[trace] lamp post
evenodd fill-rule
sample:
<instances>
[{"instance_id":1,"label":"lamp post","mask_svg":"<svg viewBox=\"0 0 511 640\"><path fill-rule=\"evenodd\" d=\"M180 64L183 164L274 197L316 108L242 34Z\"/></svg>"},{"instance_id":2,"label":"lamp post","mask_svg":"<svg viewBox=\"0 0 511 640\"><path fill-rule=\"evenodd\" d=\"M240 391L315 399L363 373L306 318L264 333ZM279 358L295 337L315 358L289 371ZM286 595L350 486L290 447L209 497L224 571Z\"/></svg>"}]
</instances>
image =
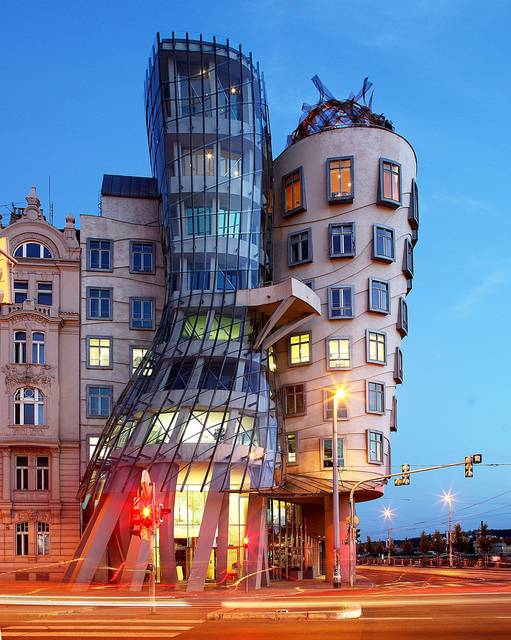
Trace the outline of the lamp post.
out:
<instances>
[{"instance_id":1,"label":"lamp post","mask_svg":"<svg viewBox=\"0 0 511 640\"><path fill-rule=\"evenodd\" d=\"M442 498L443 502L449 506L449 563L449 567L453 568L453 553L452 538L453 506L454 496L450 491L443 494Z\"/></svg>"},{"instance_id":2,"label":"lamp post","mask_svg":"<svg viewBox=\"0 0 511 640\"><path fill-rule=\"evenodd\" d=\"M387 563L390 567L391 551L391 524L392 518L394 511L388 507L385 507L383 511L383 515L387 524L387 552L388 554L387 559Z\"/></svg>"},{"instance_id":3,"label":"lamp post","mask_svg":"<svg viewBox=\"0 0 511 640\"><path fill-rule=\"evenodd\" d=\"M346 394L345 389L338 389L333 396L332 446L333 492L333 530L334 534L333 547L333 588L341 588L340 550L340 525L339 502L338 454L338 406L339 400L345 398Z\"/></svg>"}]
</instances>

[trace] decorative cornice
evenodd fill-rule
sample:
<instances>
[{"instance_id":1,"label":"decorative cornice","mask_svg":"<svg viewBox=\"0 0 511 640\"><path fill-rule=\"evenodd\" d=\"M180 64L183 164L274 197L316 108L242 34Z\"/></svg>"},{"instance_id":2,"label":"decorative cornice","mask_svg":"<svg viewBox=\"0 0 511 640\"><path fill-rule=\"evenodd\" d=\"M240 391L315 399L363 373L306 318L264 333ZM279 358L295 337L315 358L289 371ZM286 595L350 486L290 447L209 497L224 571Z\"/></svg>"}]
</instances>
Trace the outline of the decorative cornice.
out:
<instances>
[{"instance_id":1,"label":"decorative cornice","mask_svg":"<svg viewBox=\"0 0 511 640\"><path fill-rule=\"evenodd\" d=\"M34 386L48 390L51 386L55 378L54 370L55 368L49 365L19 364L7 364L2 367L1 371L5 376L5 383L8 389L12 391L22 386Z\"/></svg>"}]
</instances>

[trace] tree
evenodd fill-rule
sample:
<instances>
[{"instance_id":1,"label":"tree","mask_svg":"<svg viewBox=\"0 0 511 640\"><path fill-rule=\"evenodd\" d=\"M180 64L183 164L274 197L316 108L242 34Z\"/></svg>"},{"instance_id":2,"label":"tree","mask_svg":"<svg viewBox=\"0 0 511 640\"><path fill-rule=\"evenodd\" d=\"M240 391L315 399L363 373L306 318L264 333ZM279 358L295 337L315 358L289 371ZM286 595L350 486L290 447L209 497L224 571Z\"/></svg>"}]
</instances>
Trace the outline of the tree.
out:
<instances>
[{"instance_id":1,"label":"tree","mask_svg":"<svg viewBox=\"0 0 511 640\"><path fill-rule=\"evenodd\" d=\"M445 540L439 530L435 530L435 531L432 537L432 549L436 552L437 556L445 552L446 546Z\"/></svg>"},{"instance_id":2,"label":"tree","mask_svg":"<svg viewBox=\"0 0 511 640\"><path fill-rule=\"evenodd\" d=\"M419 547L420 551L425 554L430 550L431 550L431 543L429 538L423 530L420 536L419 545Z\"/></svg>"},{"instance_id":3,"label":"tree","mask_svg":"<svg viewBox=\"0 0 511 640\"><path fill-rule=\"evenodd\" d=\"M477 540L477 544L481 552L484 556L485 563L489 562L488 561L488 555L491 549L493 540L489 535L489 531L487 523L483 523L482 520L478 531Z\"/></svg>"},{"instance_id":4,"label":"tree","mask_svg":"<svg viewBox=\"0 0 511 640\"><path fill-rule=\"evenodd\" d=\"M365 546L365 550L368 555L374 556L375 552L374 545L370 537L371 536L367 536Z\"/></svg>"},{"instance_id":5,"label":"tree","mask_svg":"<svg viewBox=\"0 0 511 640\"><path fill-rule=\"evenodd\" d=\"M376 547L375 550L377 555L384 555L386 552L387 551L386 546L384 542L380 540L376 543Z\"/></svg>"},{"instance_id":6,"label":"tree","mask_svg":"<svg viewBox=\"0 0 511 640\"><path fill-rule=\"evenodd\" d=\"M402 545L402 549L403 555L412 555L413 551L413 546L411 541L407 538L406 537Z\"/></svg>"},{"instance_id":7,"label":"tree","mask_svg":"<svg viewBox=\"0 0 511 640\"><path fill-rule=\"evenodd\" d=\"M466 545L466 536L463 531L460 523L456 523L453 530L452 535L452 542L453 546L458 553L462 553Z\"/></svg>"}]
</instances>

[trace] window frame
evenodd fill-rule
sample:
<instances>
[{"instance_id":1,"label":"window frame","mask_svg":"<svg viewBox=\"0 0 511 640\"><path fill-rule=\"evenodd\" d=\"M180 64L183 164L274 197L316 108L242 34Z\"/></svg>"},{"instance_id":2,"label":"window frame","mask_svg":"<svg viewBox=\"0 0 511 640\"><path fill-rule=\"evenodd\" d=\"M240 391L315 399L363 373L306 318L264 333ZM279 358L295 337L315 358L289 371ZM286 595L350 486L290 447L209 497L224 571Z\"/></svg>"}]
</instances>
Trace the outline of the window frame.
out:
<instances>
[{"instance_id":1,"label":"window frame","mask_svg":"<svg viewBox=\"0 0 511 640\"><path fill-rule=\"evenodd\" d=\"M400 296L399 301L398 313L397 324L397 329L401 336L404 336L408 335L408 321L409 323L408 314L408 307L405 296Z\"/></svg>"},{"instance_id":2,"label":"window frame","mask_svg":"<svg viewBox=\"0 0 511 640\"><path fill-rule=\"evenodd\" d=\"M368 310L372 312L379 313L385 315L390 315L391 311L391 289L390 282L391 281L376 277L369 277L368 296ZM384 310L384 309L373 307L372 301L373 285L375 282L386 284L387 290L388 308Z\"/></svg>"},{"instance_id":3,"label":"window frame","mask_svg":"<svg viewBox=\"0 0 511 640\"><path fill-rule=\"evenodd\" d=\"M28 385L26 386L21 386L16 388L12 397L12 410L13 408L12 416L13 420L12 424L16 426L37 427L41 427L46 425L47 416L46 413L46 395L38 387ZM33 405L34 422L26 422L25 407L27 405ZM26 389L32 389L34 392L33 401L26 401L24 397L24 393ZM19 417L20 421L16 423L16 407L19 406ZM18 392L22 392L19 401L16 397ZM40 413L42 410L42 421L39 421L41 416Z\"/></svg>"},{"instance_id":4,"label":"window frame","mask_svg":"<svg viewBox=\"0 0 511 640\"><path fill-rule=\"evenodd\" d=\"M29 260L34 260L42 259L46 260L50 259L54 259L53 253L48 246L38 240L26 240L17 245L12 254L13 257L26 259ZM26 255L27 251L27 246L30 244L38 245L43 255L35 256L31 257ZM16 256L15 254L22 247L22 256ZM48 251L49 256L44 256L44 250Z\"/></svg>"},{"instance_id":5,"label":"window frame","mask_svg":"<svg viewBox=\"0 0 511 640\"><path fill-rule=\"evenodd\" d=\"M41 557L45 557L50 555L50 524L46 522L37 521L36 526L36 555ZM40 541L43 549L43 552L40 552Z\"/></svg>"},{"instance_id":6,"label":"window frame","mask_svg":"<svg viewBox=\"0 0 511 640\"><path fill-rule=\"evenodd\" d=\"M383 157L379 157L379 171L378 194L378 203L382 205L396 209L402 205L402 166L399 162ZM398 175L399 179L398 183L399 193L399 200L395 200L391 198L386 198L384 195L384 165L385 163L397 166L399 169Z\"/></svg>"},{"instance_id":7,"label":"window frame","mask_svg":"<svg viewBox=\"0 0 511 640\"><path fill-rule=\"evenodd\" d=\"M113 321L113 287L109 287L88 286L86 289L86 320L109 321ZM108 316L93 316L91 313L90 301L92 300L90 293L91 290L104 291L109 291L109 312ZM102 300L99 297L98 300Z\"/></svg>"},{"instance_id":8,"label":"window frame","mask_svg":"<svg viewBox=\"0 0 511 640\"><path fill-rule=\"evenodd\" d=\"M296 466L299 462L299 431L290 431L285 433L285 442L286 446L285 450L286 462L287 466ZM294 436L295 440L295 461L291 462L289 459L289 455L288 436Z\"/></svg>"},{"instance_id":9,"label":"window frame","mask_svg":"<svg viewBox=\"0 0 511 640\"><path fill-rule=\"evenodd\" d=\"M134 296L129 298L129 326L131 330L140 331L154 331L156 326L156 300L154 297ZM133 325L134 319L133 315L134 303L137 302L151 302L152 308L151 327L139 327Z\"/></svg>"},{"instance_id":10,"label":"window frame","mask_svg":"<svg viewBox=\"0 0 511 640\"><path fill-rule=\"evenodd\" d=\"M21 557L30 555L29 550L29 521L21 521L15 523L14 533L15 541L15 556ZM18 547L18 540L22 541ZM18 553L18 548L20 548L22 552Z\"/></svg>"},{"instance_id":11,"label":"window frame","mask_svg":"<svg viewBox=\"0 0 511 640\"><path fill-rule=\"evenodd\" d=\"M384 434L382 431L374 429L367 429L366 432L367 461L368 464L380 465L380 466L384 464L385 456L385 450L384 452L385 444L385 439ZM381 439L381 459L371 460L371 434L377 434Z\"/></svg>"},{"instance_id":12,"label":"window frame","mask_svg":"<svg viewBox=\"0 0 511 640\"><path fill-rule=\"evenodd\" d=\"M403 272L408 279L412 279L414 274L413 253L413 244L409 238L405 238L404 243L403 262L402 269L403 267Z\"/></svg>"},{"instance_id":13,"label":"window frame","mask_svg":"<svg viewBox=\"0 0 511 640\"><path fill-rule=\"evenodd\" d=\"M14 491L30 491L30 458L28 454L19 455L15 454L14 477ZM18 460L26 458L26 464L20 464Z\"/></svg>"},{"instance_id":14,"label":"window frame","mask_svg":"<svg viewBox=\"0 0 511 640\"><path fill-rule=\"evenodd\" d=\"M338 223L333 223L329 224L328 228L329 240L329 258L351 258L356 256L356 226L355 222L340 222ZM337 227L347 227L350 225L352 230L351 235L352 239L351 246L351 251L344 253L338 253L334 252L333 245L333 240L334 236L333 229Z\"/></svg>"},{"instance_id":15,"label":"window frame","mask_svg":"<svg viewBox=\"0 0 511 640\"><path fill-rule=\"evenodd\" d=\"M86 270L96 272L113 272L114 256L114 242L112 239L104 238L99 238L91 237L86 239ZM110 255L109 260L110 266L108 269L100 267L91 267L91 248L90 246L91 242L106 242L110 243L110 247L108 251ZM107 249L96 249L101 252Z\"/></svg>"},{"instance_id":16,"label":"window frame","mask_svg":"<svg viewBox=\"0 0 511 640\"><path fill-rule=\"evenodd\" d=\"M288 418L292 418L306 415L307 411L307 398L306 387L305 383L298 383L296 384L288 384L282 386L283 400L283 404L284 416ZM287 396L288 398L287 390L292 387L302 387L303 403L303 412L291 413L288 412Z\"/></svg>"},{"instance_id":17,"label":"window frame","mask_svg":"<svg viewBox=\"0 0 511 640\"><path fill-rule=\"evenodd\" d=\"M14 304L22 304L29 299L29 280L24 280L19 279L17 280L13 280L13 290ZM16 301L16 294L20 294L25 296L22 301ZM27 287L17 288L16 284L22 284Z\"/></svg>"},{"instance_id":18,"label":"window frame","mask_svg":"<svg viewBox=\"0 0 511 640\"><path fill-rule=\"evenodd\" d=\"M352 336L342 335L333 335L325 337L326 361L326 366L327 370L332 371L351 370L353 367L353 353ZM347 340L349 345L349 366L345 366L335 367L330 366L330 356L329 347L330 341L334 340Z\"/></svg>"},{"instance_id":19,"label":"window frame","mask_svg":"<svg viewBox=\"0 0 511 640\"><path fill-rule=\"evenodd\" d=\"M11 361L15 364L27 364L28 360L28 339L26 330L19 330L13 329L13 340L12 344L13 350L12 354L13 360ZM24 335L24 339L18 339L15 337L19 334ZM20 358L17 357L17 352L21 351Z\"/></svg>"},{"instance_id":20,"label":"window frame","mask_svg":"<svg viewBox=\"0 0 511 640\"><path fill-rule=\"evenodd\" d=\"M282 196L281 203L282 201L282 217L287 217L307 210L306 199L306 193L304 181L304 175L303 166L301 165L282 176L281 182ZM300 206L293 208L286 212L286 195L285 180L296 173L298 173L300 180Z\"/></svg>"},{"instance_id":21,"label":"window frame","mask_svg":"<svg viewBox=\"0 0 511 640\"><path fill-rule=\"evenodd\" d=\"M355 316L355 289L354 285L346 284L347 285L335 285L328 287L328 316L329 320L340 320L353 319ZM338 290L341 289L350 289L351 293L351 315L340 315L342 316L333 315L332 302L332 295L334 290Z\"/></svg>"},{"instance_id":22,"label":"window frame","mask_svg":"<svg viewBox=\"0 0 511 640\"><path fill-rule=\"evenodd\" d=\"M323 418L323 422L333 422L333 396L335 392L335 389L329 388L322 388ZM350 420L350 409L348 399L345 395L341 402L338 402L338 414L337 421L346 421ZM344 405L346 412L346 416L339 416L339 407ZM329 401L332 401L332 407L331 412L329 409Z\"/></svg>"},{"instance_id":23,"label":"window frame","mask_svg":"<svg viewBox=\"0 0 511 640\"><path fill-rule=\"evenodd\" d=\"M31 341L31 364L42 365L46 364L46 334L44 331L36 330L32 330L30 335ZM34 339L35 334L39 334L43 336L43 340ZM33 356L37 353L37 358Z\"/></svg>"},{"instance_id":24,"label":"window frame","mask_svg":"<svg viewBox=\"0 0 511 640\"><path fill-rule=\"evenodd\" d=\"M385 383L379 380L372 380L368 379L370 380L366 380L366 413L376 415L385 415L386 411L386 387ZM382 386L382 411L370 409L370 384Z\"/></svg>"},{"instance_id":25,"label":"window frame","mask_svg":"<svg viewBox=\"0 0 511 640\"><path fill-rule=\"evenodd\" d=\"M352 155L345 156L329 157L326 159L327 175L327 199L329 204L349 204L353 203L355 194L354 183L354 156ZM350 171L351 193L345 196L332 196L331 181L331 173L330 168L331 162L338 161L340 162L344 160L350 160Z\"/></svg>"},{"instance_id":26,"label":"window frame","mask_svg":"<svg viewBox=\"0 0 511 640\"><path fill-rule=\"evenodd\" d=\"M145 357L149 349L149 347L148 346L144 346L138 345L134 344L136 345L130 345L129 348L130 359L129 363L130 371L130 376L132 376L138 368L138 367L141 363ZM145 352L140 361L139 365L137 365L134 369L133 364L133 353L135 349L145 350Z\"/></svg>"},{"instance_id":27,"label":"window frame","mask_svg":"<svg viewBox=\"0 0 511 640\"><path fill-rule=\"evenodd\" d=\"M371 364L386 365L388 357L387 340L387 332L375 329L366 329L366 362ZM384 340L384 360L371 359L370 354L370 340L371 334L375 334L379 336L383 336Z\"/></svg>"},{"instance_id":28,"label":"window frame","mask_svg":"<svg viewBox=\"0 0 511 640\"><path fill-rule=\"evenodd\" d=\"M312 228L308 226L308 228L300 230L294 231L288 234L287 242L288 254L288 267L291 267L312 262L313 260ZM302 259L295 261L292 260L292 240L294 236L299 236L302 234L307 234L307 238L308 256L306 259Z\"/></svg>"},{"instance_id":29,"label":"window frame","mask_svg":"<svg viewBox=\"0 0 511 640\"><path fill-rule=\"evenodd\" d=\"M404 379L403 362L403 355L402 351L398 345L395 350L394 357L394 371L393 373L394 377L394 381L398 384L402 384Z\"/></svg>"},{"instance_id":30,"label":"window frame","mask_svg":"<svg viewBox=\"0 0 511 640\"><path fill-rule=\"evenodd\" d=\"M398 400L396 395L393 395L392 400L391 416L390 431L393 432L398 432Z\"/></svg>"},{"instance_id":31,"label":"window frame","mask_svg":"<svg viewBox=\"0 0 511 640\"><path fill-rule=\"evenodd\" d=\"M292 368L297 367L308 365L312 363L312 331L305 331L291 334L287 337L288 366L288 367ZM294 337L300 337L302 336L308 336L309 356L308 360L303 362L293 363L291 357L291 339ZM299 345L300 347L302 343L300 341Z\"/></svg>"},{"instance_id":32,"label":"window frame","mask_svg":"<svg viewBox=\"0 0 511 640\"><path fill-rule=\"evenodd\" d=\"M321 469L333 469L333 439L331 436L327 436L320 439L320 447ZM345 440L343 436L338 436L337 441L338 439L338 468L344 467L346 466L345 459ZM331 441L332 451L332 465L325 465L325 461L330 460L325 457L325 447L324 443L327 441ZM342 456L339 456L339 443L341 443L341 448Z\"/></svg>"},{"instance_id":33,"label":"window frame","mask_svg":"<svg viewBox=\"0 0 511 640\"><path fill-rule=\"evenodd\" d=\"M130 274L156 274L156 242L151 240L140 239L140 240L135 239L131 239L129 246L129 270ZM133 245L140 244L151 245L152 249L152 270L135 270L134 267L133 256L134 258Z\"/></svg>"},{"instance_id":34,"label":"window frame","mask_svg":"<svg viewBox=\"0 0 511 640\"><path fill-rule=\"evenodd\" d=\"M50 456L46 454L47 455L35 455L36 462L35 469L35 477L36 483L35 490L38 491L46 491L46 492L50 490ZM39 464L39 458L46 458L47 462L46 466ZM43 481L40 487L40 476ZM41 470L41 474L39 473Z\"/></svg>"},{"instance_id":35,"label":"window frame","mask_svg":"<svg viewBox=\"0 0 511 640\"><path fill-rule=\"evenodd\" d=\"M420 222L419 201L418 186L415 178L412 178L411 184L410 199L408 211L408 219L410 227L415 231L417 231L419 227Z\"/></svg>"},{"instance_id":36,"label":"window frame","mask_svg":"<svg viewBox=\"0 0 511 640\"><path fill-rule=\"evenodd\" d=\"M92 458L94 452L101 439L101 435L93 434L88 434L87 437L87 462L89 462ZM95 445L94 444L94 449L91 453L91 440L93 439L97 439L97 441Z\"/></svg>"},{"instance_id":37,"label":"window frame","mask_svg":"<svg viewBox=\"0 0 511 640\"><path fill-rule=\"evenodd\" d=\"M114 340L113 336L97 335L87 335L85 344L86 350L85 356L86 360L86 369L92 369L109 370L113 369L113 344ZM90 364L90 343L91 339L105 339L109 340L109 360L110 364L107 366L98 365L94 365Z\"/></svg>"},{"instance_id":38,"label":"window frame","mask_svg":"<svg viewBox=\"0 0 511 640\"><path fill-rule=\"evenodd\" d=\"M113 405L113 392L114 388L113 385L95 384L86 384L86 417L90 419L99 419L104 420L109 417L112 411ZM107 389L109 393L110 410L108 414L93 414L90 409L91 407L90 403L91 395L90 391L92 388Z\"/></svg>"},{"instance_id":39,"label":"window frame","mask_svg":"<svg viewBox=\"0 0 511 640\"><path fill-rule=\"evenodd\" d=\"M54 302L54 294L53 281L40 280L36 282L36 304L40 306L45 306L49 307L53 306ZM43 295L50 293L51 297L51 301L49 304L40 302L39 300L39 296L42 292ZM50 285L50 289L45 291L40 289L40 285Z\"/></svg>"},{"instance_id":40,"label":"window frame","mask_svg":"<svg viewBox=\"0 0 511 640\"><path fill-rule=\"evenodd\" d=\"M396 256L396 252L395 229L386 225L382 224L373 224L373 249L372 256L374 260L377 260L382 262L389 263L395 262ZM392 256L390 257L383 254L378 253L378 230L380 229L391 232L392 252Z\"/></svg>"}]
</instances>

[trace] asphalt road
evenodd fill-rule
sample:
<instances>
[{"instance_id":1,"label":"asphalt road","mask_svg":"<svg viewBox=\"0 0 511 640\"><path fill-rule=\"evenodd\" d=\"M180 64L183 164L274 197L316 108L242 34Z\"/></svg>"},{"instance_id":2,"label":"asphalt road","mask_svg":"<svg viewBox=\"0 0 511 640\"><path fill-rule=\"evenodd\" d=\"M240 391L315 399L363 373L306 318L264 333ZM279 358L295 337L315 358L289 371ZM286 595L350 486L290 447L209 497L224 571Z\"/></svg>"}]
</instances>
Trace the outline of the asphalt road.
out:
<instances>
[{"instance_id":1,"label":"asphalt road","mask_svg":"<svg viewBox=\"0 0 511 640\"><path fill-rule=\"evenodd\" d=\"M511 572L471 570L457 571L391 567L362 568L359 572L360 584L365 587L352 592L345 590L338 592L314 589L303 591L299 588L279 596L280 607L285 610L287 602L303 601L304 605L313 600L323 608L333 608L341 602L361 605L362 613L359 619L322 621L312 620L261 620L207 621L207 613L221 608L222 601L216 597L202 598L176 597L167 601L167 606L159 607L155 615L151 615L146 607L131 607L97 606L97 601L84 599L79 607L75 602L62 606L35 606L33 602L14 605L6 603L11 596L0 596L0 626L2 638L88 638L175 638L197 640L219 639L226 640L301 640L330 640L391 640L424 639L445 640L511 639ZM250 600L260 603L261 599L251 593Z\"/></svg>"}]
</instances>

